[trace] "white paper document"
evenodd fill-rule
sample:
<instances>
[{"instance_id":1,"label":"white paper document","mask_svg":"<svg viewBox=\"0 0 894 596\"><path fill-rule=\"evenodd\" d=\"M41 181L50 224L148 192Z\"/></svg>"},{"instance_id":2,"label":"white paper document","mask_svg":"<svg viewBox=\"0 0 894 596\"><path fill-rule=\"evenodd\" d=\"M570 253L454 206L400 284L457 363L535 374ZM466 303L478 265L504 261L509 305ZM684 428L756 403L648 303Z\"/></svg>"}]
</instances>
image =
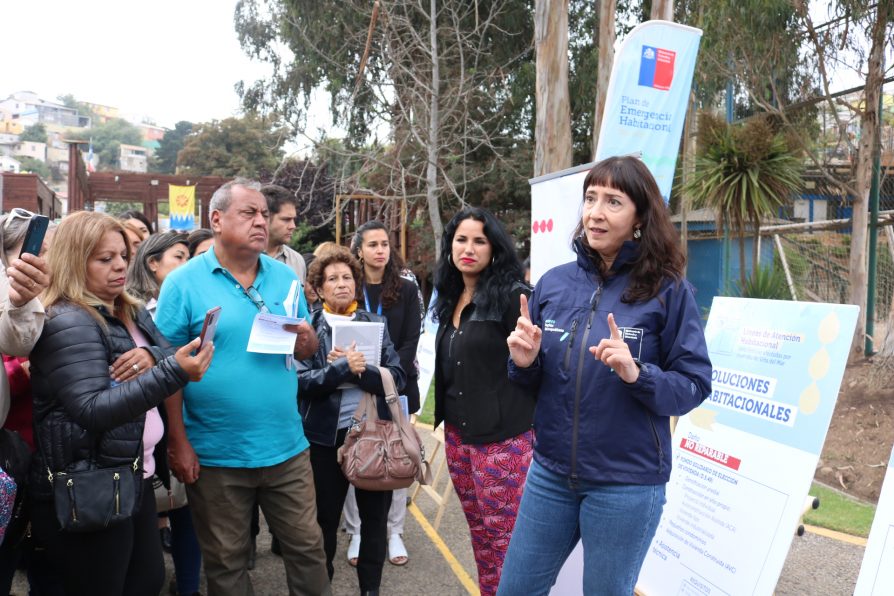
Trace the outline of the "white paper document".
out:
<instances>
[{"instance_id":1,"label":"white paper document","mask_svg":"<svg viewBox=\"0 0 894 596\"><path fill-rule=\"evenodd\" d=\"M363 354L367 364L375 366L380 364L381 353L384 330L384 323L380 322L346 321L332 322L332 345L344 351L349 349L352 343L356 342L355 349Z\"/></svg>"},{"instance_id":2,"label":"white paper document","mask_svg":"<svg viewBox=\"0 0 894 596\"><path fill-rule=\"evenodd\" d=\"M254 319L247 348L247 352L274 354L280 354L293 355L297 334L285 330L282 325L289 324L295 325L303 322L302 318L289 317L267 313L258 313Z\"/></svg>"}]
</instances>

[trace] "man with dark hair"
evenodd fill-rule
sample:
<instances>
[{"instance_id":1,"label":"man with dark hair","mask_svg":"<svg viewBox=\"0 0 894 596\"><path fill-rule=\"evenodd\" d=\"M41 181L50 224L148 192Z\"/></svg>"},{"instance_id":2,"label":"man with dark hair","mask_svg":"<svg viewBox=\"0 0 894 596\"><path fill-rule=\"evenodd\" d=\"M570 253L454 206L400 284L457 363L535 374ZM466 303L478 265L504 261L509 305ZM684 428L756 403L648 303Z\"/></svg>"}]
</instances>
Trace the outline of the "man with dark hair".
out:
<instances>
[{"instance_id":1,"label":"man with dark hair","mask_svg":"<svg viewBox=\"0 0 894 596\"><path fill-rule=\"evenodd\" d=\"M296 228L297 210L297 201L294 195L287 189L279 185L269 184L261 187L261 192L266 199L269 213L269 234L267 252L268 256L284 263L293 269L303 284L306 278L306 265L302 256L288 245Z\"/></svg>"}]
</instances>

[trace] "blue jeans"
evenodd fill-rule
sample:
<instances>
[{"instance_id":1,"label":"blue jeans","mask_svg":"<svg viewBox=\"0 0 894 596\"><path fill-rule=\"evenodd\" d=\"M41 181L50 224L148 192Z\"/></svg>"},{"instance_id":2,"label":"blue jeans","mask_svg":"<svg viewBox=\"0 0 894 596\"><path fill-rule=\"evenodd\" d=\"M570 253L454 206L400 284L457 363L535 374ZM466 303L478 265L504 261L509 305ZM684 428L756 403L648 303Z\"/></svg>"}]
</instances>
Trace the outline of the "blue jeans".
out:
<instances>
[{"instance_id":1,"label":"blue jeans","mask_svg":"<svg viewBox=\"0 0 894 596\"><path fill-rule=\"evenodd\" d=\"M583 590L586 595L631 595L648 548L655 533L665 502L665 485L619 485L580 481L573 484L569 478L552 473L536 462L536 455L529 471L515 527L503 567L498 596L547 595L555 582L562 566L579 540L583 539L584 559Z\"/></svg>"},{"instance_id":2,"label":"blue jeans","mask_svg":"<svg viewBox=\"0 0 894 596\"><path fill-rule=\"evenodd\" d=\"M172 547L171 552L175 570L176 584L178 594L193 594L199 592L202 559L189 505L168 512L172 533Z\"/></svg>"}]
</instances>

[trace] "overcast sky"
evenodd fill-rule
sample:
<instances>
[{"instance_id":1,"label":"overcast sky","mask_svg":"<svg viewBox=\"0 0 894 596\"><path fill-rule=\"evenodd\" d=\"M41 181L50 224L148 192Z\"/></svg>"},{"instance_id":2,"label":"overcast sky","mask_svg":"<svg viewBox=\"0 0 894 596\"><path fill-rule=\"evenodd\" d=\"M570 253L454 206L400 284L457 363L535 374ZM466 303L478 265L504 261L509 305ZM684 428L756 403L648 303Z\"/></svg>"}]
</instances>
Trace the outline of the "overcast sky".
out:
<instances>
[{"instance_id":1,"label":"overcast sky","mask_svg":"<svg viewBox=\"0 0 894 596\"><path fill-rule=\"evenodd\" d=\"M151 118L160 125L170 127L180 120L200 122L232 116L239 112L239 100L233 85L240 80L253 81L270 72L265 64L251 62L239 46L233 26L233 14L237 0L154 0L150 3L127 0L17 0L3 3L2 49L4 53L0 66L0 99L15 91L30 89L49 101L69 92L80 100L118 107L126 115ZM320 100L312 118L316 128L329 122L325 99ZM860 79L848 77L844 87ZM824 14L814 14L817 21L822 23Z\"/></svg>"},{"instance_id":2,"label":"overcast sky","mask_svg":"<svg viewBox=\"0 0 894 596\"><path fill-rule=\"evenodd\" d=\"M3 2L2 48L4 55L0 69L0 98L20 90L34 91L45 99L54 100L59 95L71 93L79 100L119 107L124 114L151 117L160 125L172 127L179 120L198 122L224 118L239 113L239 100L233 85L242 78L250 82L267 74L265 65L251 62L241 49L234 30L233 17L236 0L154 0L150 2L136 2L132 0L87 0L80 2L57 0L19 0L14 2Z\"/></svg>"}]
</instances>

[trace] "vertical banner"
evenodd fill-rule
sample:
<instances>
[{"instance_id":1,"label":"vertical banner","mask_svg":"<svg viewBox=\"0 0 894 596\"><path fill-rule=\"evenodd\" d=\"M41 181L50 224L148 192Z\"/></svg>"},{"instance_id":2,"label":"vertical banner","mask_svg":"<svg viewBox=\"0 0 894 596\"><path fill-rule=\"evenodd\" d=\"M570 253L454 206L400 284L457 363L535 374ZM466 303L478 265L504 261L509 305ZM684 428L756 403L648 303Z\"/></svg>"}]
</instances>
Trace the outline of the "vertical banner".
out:
<instances>
[{"instance_id":1,"label":"vertical banner","mask_svg":"<svg viewBox=\"0 0 894 596\"><path fill-rule=\"evenodd\" d=\"M596 161L612 156L638 154L655 177L666 203L669 199L702 30L666 21L653 20L636 26L618 48L612 70L596 154ZM532 196L531 279L533 284L550 268L574 260L574 255L570 247L571 235L579 220L583 193L583 182L592 163L530 179Z\"/></svg>"},{"instance_id":2,"label":"vertical banner","mask_svg":"<svg viewBox=\"0 0 894 596\"><path fill-rule=\"evenodd\" d=\"M857 306L718 297L714 299L705 333L712 364L712 393L701 406L680 420L673 436L673 471L667 487L667 504L638 581L638 590L647 596L687 594L710 595L727 594L772 595L797 528L833 412L859 311Z\"/></svg>"},{"instance_id":3,"label":"vertical banner","mask_svg":"<svg viewBox=\"0 0 894 596\"><path fill-rule=\"evenodd\" d=\"M701 30L667 21L651 20L636 26L624 40L617 52L613 65L596 152L596 161L614 156L638 153L655 177L665 202L669 200L697 55L702 34Z\"/></svg>"},{"instance_id":4,"label":"vertical banner","mask_svg":"<svg viewBox=\"0 0 894 596\"><path fill-rule=\"evenodd\" d=\"M894 451L891 452L883 484L856 586L854 596L881 596L894 594Z\"/></svg>"},{"instance_id":5,"label":"vertical banner","mask_svg":"<svg viewBox=\"0 0 894 596\"><path fill-rule=\"evenodd\" d=\"M185 186L169 185L170 228L173 230L182 230L191 231L195 226L195 186Z\"/></svg>"}]
</instances>

